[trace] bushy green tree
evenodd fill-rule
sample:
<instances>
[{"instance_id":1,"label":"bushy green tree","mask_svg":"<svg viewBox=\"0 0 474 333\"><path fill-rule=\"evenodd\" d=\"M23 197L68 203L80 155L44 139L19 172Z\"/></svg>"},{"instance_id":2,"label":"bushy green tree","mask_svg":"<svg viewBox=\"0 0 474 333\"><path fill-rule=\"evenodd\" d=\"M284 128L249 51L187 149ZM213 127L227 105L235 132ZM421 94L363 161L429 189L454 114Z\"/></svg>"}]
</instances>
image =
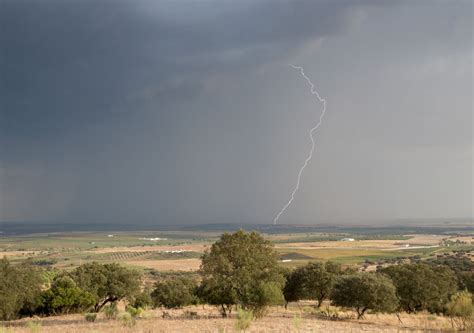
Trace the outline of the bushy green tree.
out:
<instances>
[{"instance_id":1,"label":"bushy green tree","mask_svg":"<svg viewBox=\"0 0 474 333\"><path fill-rule=\"evenodd\" d=\"M285 272L285 277L286 281L283 289L283 293L285 301L285 308L287 307L288 303L292 302L296 302L304 298L303 279L304 278L303 274L303 270L299 269L294 270Z\"/></svg>"},{"instance_id":2,"label":"bushy green tree","mask_svg":"<svg viewBox=\"0 0 474 333\"><path fill-rule=\"evenodd\" d=\"M197 303L196 291L197 287L197 283L194 279L181 276L177 276L175 277L170 277L158 282L154 285L154 289L151 294L151 299L154 307L177 308Z\"/></svg>"},{"instance_id":3,"label":"bushy green tree","mask_svg":"<svg viewBox=\"0 0 474 333\"><path fill-rule=\"evenodd\" d=\"M95 299L94 310L97 312L108 303L116 302L125 298L133 298L140 290L140 275L135 271L124 267L116 263L106 264L101 264L94 262L81 265L72 272L71 276L80 288L92 294Z\"/></svg>"},{"instance_id":4,"label":"bushy green tree","mask_svg":"<svg viewBox=\"0 0 474 333\"><path fill-rule=\"evenodd\" d=\"M457 273L459 281L460 287L460 289L469 291L471 294L474 293L474 271L462 271L464 272L459 272Z\"/></svg>"},{"instance_id":5,"label":"bushy green tree","mask_svg":"<svg viewBox=\"0 0 474 333\"><path fill-rule=\"evenodd\" d=\"M39 304L39 297L43 283L40 269L27 262L17 266L12 266L5 256L0 262L0 320L9 320L34 314Z\"/></svg>"},{"instance_id":6,"label":"bushy green tree","mask_svg":"<svg viewBox=\"0 0 474 333\"><path fill-rule=\"evenodd\" d=\"M439 313L444 311L445 305L449 300L450 296L454 294L457 290L457 279L453 272L446 266L430 266L423 264L408 264L402 265L390 266L379 271L384 274L388 275L396 286L397 294L400 300L400 308L409 313L425 310L434 313Z\"/></svg>"},{"instance_id":7,"label":"bushy green tree","mask_svg":"<svg viewBox=\"0 0 474 333\"><path fill-rule=\"evenodd\" d=\"M313 300L317 300L317 306L320 307L323 301L328 298L335 280L338 275L342 274L342 267L338 264L329 261L325 263L310 263L305 266L298 268L291 272L286 274L286 283L283 291L286 302L297 301L302 299Z\"/></svg>"},{"instance_id":8,"label":"bushy green tree","mask_svg":"<svg viewBox=\"0 0 474 333\"><path fill-rule=\"evenodd\" d=\"M283 303L282 291L285 281L282 270L278 266L277 255L273 248L272 243L266 240L257 232L249 232L239 231L232 234L224 233L218 241L212 245L211 249L203 255L201 268L202 284L200 290L200 295L207 303L220 306L222 314L226 316L231 307L236 304L247 310L251 310L256 315L262 314L266 306Z\"/></svg>"},{"instance_id":9,"label":"bushy green tree","mask_svg":"<svg viewBox=\"0 0 474 333\"><path fill-rule=\"evenodd\" d=\"M340 277L335 284L331 296L332 304L339 306L355 309L358 315L358 319L363 317L367 310L375 312L391 312L395 311L398 305L398 300L396 296L396 291L395 287L390 279L380 274L361 273L350 275Z\"/></svg>"},{"instance_id":10,"label":"bushy green tree","mask_svg":"<svg viewBox=\"0 0 474 333\"><path fill-rule=\"evenodd\" d=\"M152 305L153 303L151 296L151 291L147 288L144 289L144 290L135 296L134 295L133 307L137 308L141 308L145 309Z\"/></svg>"},{"instance_id":11,"label":"bushy green tree","mask_svg":"<svg viewBox=\"0 0 474 333\"><path fill-rule=\"evenodd\" d=\"M43 314L57 314L81 312L85 311L92 307L95 303L95 298L91 293L84 291L78 287L73 279L67 276L62 276L55 279L52 284L50 289L43 292L41 296L41 305L38 311Z\"/></svg>"},{"instance_id":12,"label":"bushy green tree","mask_svg":"<svg viewBox=\"0 0 474 333\"><path fill-rule=\"evenodd\" d=\"M320 307L322 303L329 295L333 286L336 277L341 271L340 265L330 262L326 262L325 264L321 263L311 263L302 268L303 272L303 284L304 294L307 299L316 300L317 302L317 307Z\"/></svg>"}]
</instances>

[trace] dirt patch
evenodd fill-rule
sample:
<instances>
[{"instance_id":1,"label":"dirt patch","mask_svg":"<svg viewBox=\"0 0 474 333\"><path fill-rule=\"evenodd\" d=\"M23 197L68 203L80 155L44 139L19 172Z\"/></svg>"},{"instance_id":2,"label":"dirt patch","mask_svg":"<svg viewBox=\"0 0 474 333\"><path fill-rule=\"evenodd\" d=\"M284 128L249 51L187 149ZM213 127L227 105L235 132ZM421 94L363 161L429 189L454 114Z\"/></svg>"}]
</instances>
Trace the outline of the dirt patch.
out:
<instances>
[{"instance_id":1,"label":"dirt patch","mask_svg":"<svg viewBox=\"0 0 474 333\"><path fill-rule=\"evenodd\" d=\"M440 243L443 239L447 239L448 237L447 236L439 235L428 235L417 234L413 235L407 235L413 237L406 241L400 241L397 243L406 243L420 245L436 245Z\"/></svg>"}]
</instances>

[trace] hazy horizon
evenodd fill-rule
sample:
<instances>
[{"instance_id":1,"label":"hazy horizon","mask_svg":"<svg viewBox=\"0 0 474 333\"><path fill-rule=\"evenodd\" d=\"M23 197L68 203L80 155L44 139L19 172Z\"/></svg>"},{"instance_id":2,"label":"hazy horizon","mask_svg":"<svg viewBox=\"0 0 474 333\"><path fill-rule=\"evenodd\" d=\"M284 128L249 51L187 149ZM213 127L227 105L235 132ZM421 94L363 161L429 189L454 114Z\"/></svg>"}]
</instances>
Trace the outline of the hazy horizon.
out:
<instances>
[{"instance_id":1,"label":"hazy horizon","mask_svg":"<svg viewBox=\"0 0 474 333\"><path fill-rule=\"evenodd\" d=\"M274 1L270 0L187 2L132 0L118 1L3 0L0 5L0 183L0 223L87 223L159 225L182 225L216 223L270 223L290 197L299 170L312 146L307 132L318 122L322 108L299 73L288 65L301 65L327 103L326 115L315 136L316 143L313 157L304 171L296 198L280 218L280 224L376 223L385 221L474 218L473 175L473 2L467 1Z\"/></svg>"}]
</instances>

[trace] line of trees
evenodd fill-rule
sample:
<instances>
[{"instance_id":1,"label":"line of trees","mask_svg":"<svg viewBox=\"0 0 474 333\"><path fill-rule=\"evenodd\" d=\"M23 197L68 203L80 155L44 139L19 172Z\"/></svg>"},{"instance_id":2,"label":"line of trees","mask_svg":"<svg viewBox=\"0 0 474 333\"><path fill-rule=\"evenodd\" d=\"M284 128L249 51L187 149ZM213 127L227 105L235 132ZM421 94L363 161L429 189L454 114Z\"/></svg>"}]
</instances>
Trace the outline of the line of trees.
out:
<instances>
[{"instance_id":1,"label":"line of trees","mask_svg":"<svg viewBox=\"0 0 474 333\"><path fill-rule=\"evenodd\" d=\"M70 272L61 272L50 276L43 270L28 262L13 267L5 256L0 262L0 320L9 320L27 316L39 315L43 316L82 312L92 310L96 312L100 311L106 304L115 303L123 299L133 300L140 295L141 284L140 275L136 272L114 263L108 264L89 263L82 265Z\"/></svg>"},{"instance_id":2,"label":"line of trees","mask_svg":"<svg viewBox=\"0 0 474 333\"><path fill-rule=\"evenodd\" d=\"M473 263L450 264L432 262L390 266L371 273L361 273L332 262L311 263L293 270L284 269L278 263L278 256L271 243L256 232L239 231L231 234L225 233L203 256L198 278L182 275L173 275L162 278L154 284L153 288L143 289L140 275L135 271L116 264L87 263L69 272L46 275L42 269L27 263L12 266L6 258L0 261L0 320L10 320L24 316L39 315L43 316L67 313L106 310L113 307L121 300L125 300L135 308L151 306L156 307L177 308L193 304L214 304L225 318L237 307L252 312L254 316L261 316L273 305L284 305L301 300L313 300L315 307L320 307L324 301L330 301L333 305L353 309L361 319L368 311L390 313L404 311L411 313L424 310L434 313L444 313L463 318L473 315L472 295Z\"/></svg>"}]
</instances>

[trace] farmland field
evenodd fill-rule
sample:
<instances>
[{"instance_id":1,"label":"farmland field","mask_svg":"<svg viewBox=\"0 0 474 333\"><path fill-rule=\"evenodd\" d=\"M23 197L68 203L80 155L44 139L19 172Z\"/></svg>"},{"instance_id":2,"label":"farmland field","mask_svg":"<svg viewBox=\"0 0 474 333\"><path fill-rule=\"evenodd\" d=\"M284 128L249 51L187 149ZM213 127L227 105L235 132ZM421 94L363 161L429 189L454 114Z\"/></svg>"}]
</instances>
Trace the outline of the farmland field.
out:
<instances>
[{"instance_id":1,"label":"farmland field","mask_svg":"<svg viewBox=\"0 0 474 333\"><path fill-rule=\"evenodd\" d=\"M219 237L220 233L215 231L169 231L111 232L69 232L0 236L0 255L6 255L14 264L28 259L38 265L64 269L70 269L87 262L97 261L102 263L116 262L145 271L196 271L200 264L200 257L209 246ZM267 239L273 242L284 266L299 266L311 261L321 261L330 260L360 268L395 260L401 260L411 258L427 258L442 255L457 249L467 251L466 255L471 256L474 245L474 237L470 231L462 233L448 233L444 230L438 234L374 232L370 229L357 230L357 232L299 232L295 227L295 232L273 233L264 234Z\"/></svg>"}]
</instances>

